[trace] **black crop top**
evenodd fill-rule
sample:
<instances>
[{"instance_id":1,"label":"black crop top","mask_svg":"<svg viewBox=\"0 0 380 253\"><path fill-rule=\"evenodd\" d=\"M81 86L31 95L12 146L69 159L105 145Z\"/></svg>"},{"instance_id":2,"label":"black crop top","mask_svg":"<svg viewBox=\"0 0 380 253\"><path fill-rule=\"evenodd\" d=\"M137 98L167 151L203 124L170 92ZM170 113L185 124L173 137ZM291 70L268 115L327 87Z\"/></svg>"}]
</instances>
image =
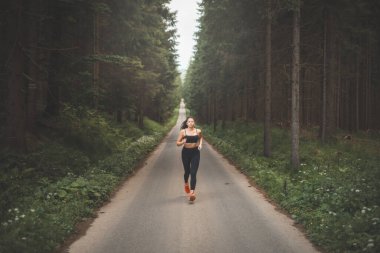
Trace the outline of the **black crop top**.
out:
<instances>
[{"instance_id":1,"label":"black crop top","mask_svg":"<svg viewBox=\"0 0 380 253\"><path fill-rule=\"evenodd\" d=\"M186 143L197 143L199 139L198 133L197 132L197 128L196 131L196 135L187 135L186 132L186 128L185 130L185 134L184 138L186 138Z\"/></svg>"}]
</instances>

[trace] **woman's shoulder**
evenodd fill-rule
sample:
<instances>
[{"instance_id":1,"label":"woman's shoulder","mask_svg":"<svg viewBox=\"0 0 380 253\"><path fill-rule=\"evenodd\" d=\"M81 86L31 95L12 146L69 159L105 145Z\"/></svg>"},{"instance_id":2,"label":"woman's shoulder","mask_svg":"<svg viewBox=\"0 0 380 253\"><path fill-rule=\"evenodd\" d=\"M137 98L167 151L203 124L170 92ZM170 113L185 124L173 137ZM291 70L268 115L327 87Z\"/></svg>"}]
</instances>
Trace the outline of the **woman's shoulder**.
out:
<instances>
[{"instance_id":1,"label":"woman's shoulder","mask_svg":"<svg viewBox=\"0 0 380 253\"><path fill-rule=\"evenodd\" d=\"M201 133L203 131L201 129L197 128L196 127L196 131L197 133Z\"/></svg>"}]
</instances>

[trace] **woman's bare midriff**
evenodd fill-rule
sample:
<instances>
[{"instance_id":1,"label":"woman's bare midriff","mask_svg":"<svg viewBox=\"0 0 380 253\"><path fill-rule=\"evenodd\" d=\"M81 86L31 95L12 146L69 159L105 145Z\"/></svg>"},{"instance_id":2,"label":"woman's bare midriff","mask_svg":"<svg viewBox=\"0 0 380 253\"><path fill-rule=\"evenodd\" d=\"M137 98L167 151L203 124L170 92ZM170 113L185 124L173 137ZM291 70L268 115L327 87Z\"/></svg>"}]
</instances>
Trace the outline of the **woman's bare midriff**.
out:
<instances>
[{"instance_id":1,"label":"woman's bare midriff","mask_svg":"<svg viewBox=\"0 0 380 253\"><path fill-rule=\"evenodd\" d=\"M185 143L184 146L184 148L197 148L199 144L197 143Z\"/></svg>"}]
</instances>

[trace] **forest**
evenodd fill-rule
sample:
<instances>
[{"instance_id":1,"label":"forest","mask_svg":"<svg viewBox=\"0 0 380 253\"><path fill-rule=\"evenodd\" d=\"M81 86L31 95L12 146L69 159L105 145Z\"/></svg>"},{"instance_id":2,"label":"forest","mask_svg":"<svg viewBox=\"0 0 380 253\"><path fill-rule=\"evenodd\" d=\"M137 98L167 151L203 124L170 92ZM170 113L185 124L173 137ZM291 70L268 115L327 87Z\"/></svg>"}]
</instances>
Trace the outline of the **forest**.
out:
<instances>
[{"instance_id":1,"label":"forest","mask_svg":"<svg viewBox=\"0 0 380 253\"><path fill-rule=\"evenodd\" d=\"M196 35L197 41L195 53L185 77L183 94L193 115L203 122L206 139L231 161L273 200L305 229L308 238L327 252L378 252L380 241L378 222L380 213L379 207L380 149L379 141L380 117L380 28L380 5L378 1L370 0L353 1L277 0L260 1L256 0L203 0L200 5L199 29Z\"/></svg>"},{"instance_id":2,"label":"forest","mask_svg":"<svg viewBox=\"0 0 380 253\"><path fill-rule=\"evenodd\" d=\"M168 0L106 0L39 0L35 1L21 0L0 1L0 221L0 252L50 252L75 230L75 223L92 215L93 210L107 200L123 178L131 174L144 157L155 147L175 123L175 110L180 100L179 90L181 81L177 69L175 14L167 7Z\"/></svg>"},{"instance_id":3,"label":"forest","mask_svg":"<svg viewBox=\"0 0 380 253\"><path fill-rule=\"evenodd\" d=\"M205 139L229 159L303 228L308 238L324 252L378 252L380 245L380 184L380 26L380 3L376 0L322 0L201 0L199 4L200 17L193 57L182 81L178 68L176 45L176 14L167 7L170 0L7 0L0 3L0 252L53 252L74 232L76 224L93 216L93 211L107 201L122 181L134 172L141 162L160 142L175 124L180 99L184 98L189 114L195 116L203 130Z\"/></svg>"},{"instance_id":4,"label":"forest","mask_svg":"<svg viewBox=\"0 0 380 253\"><path fill-rule=\"evenodd\" d=\"M137 122L139 126L143 127L143 118L147 116L160 122L166 120L179 99L175 80L178 76L176 65L174 17L164 5L165 1L93 1L79 0L45 1L1 1L1 41L0 58L1 74L0 78L1 100L0 110L1 130L1 143L14 150L27 151L33 144L28 135L34 136L41 125L47 125L46 120L62 115L66 111L84 108L112 115L116 121L120 123L126 120Z\"/></svg>"},{"instance_id":5,"label":"forest","mask_svg":"<svg viewBox=\"0 0 380 253\"><path fill-rule=\"evenodd\" d=\"M283 127L289 127L291 123L292 65L292 57L294 45L293 32L294 21L292 12L298 1L283 0L261 1L217 1L202 1L202 16L197 37L197 49L186 77L186 97L191 108L206 122L220 121L249 120L264 121L265 90L269 84L271 112L270 118L274 124ZM304 0L299 3L300 18L298 22L300 36L299 49L300 60L298 73L299 81L299 120L302 128L316 127L325 128L326 138L330 136L339 128L350 132L378 130L380 126L379 84L380 64L379 35L379 20L380 6L378 2L369 0L357 1L324 1Z\"/></svg>"}]
</instances>

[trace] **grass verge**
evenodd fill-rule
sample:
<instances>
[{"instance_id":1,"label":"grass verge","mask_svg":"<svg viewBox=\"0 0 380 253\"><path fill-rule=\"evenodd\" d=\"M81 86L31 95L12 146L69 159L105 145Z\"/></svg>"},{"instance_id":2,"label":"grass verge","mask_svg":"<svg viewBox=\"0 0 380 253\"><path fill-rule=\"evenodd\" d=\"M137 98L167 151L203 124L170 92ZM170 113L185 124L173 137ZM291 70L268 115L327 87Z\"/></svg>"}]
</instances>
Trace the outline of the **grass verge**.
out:
<instances>
[{"instance_id":1,"label":"grass verge","mask_svg":"<svg viewBox=\"0 0 380 253\"><path fill-rule=\"evenodd\" d=\"M380 139L378 134L359 133L348 140L343 138L341 132L332 143L323 145L315 138L316 134L314 130L303 131L300 142L301 167L295 170L290 167L290 150L291 144L288 130L276 128L272 129L272 142L273 155L270 159L263 156L263 126L258 124L236 123L228 123L224 129L218 128L214 133L211 126L202 126L207 140L229 159L233 162L261 188L266 192L268 196L289 213L294 220L305 228L307 235L313 243L330 252L380 252Z\"/></svg>"}]
</instances>

